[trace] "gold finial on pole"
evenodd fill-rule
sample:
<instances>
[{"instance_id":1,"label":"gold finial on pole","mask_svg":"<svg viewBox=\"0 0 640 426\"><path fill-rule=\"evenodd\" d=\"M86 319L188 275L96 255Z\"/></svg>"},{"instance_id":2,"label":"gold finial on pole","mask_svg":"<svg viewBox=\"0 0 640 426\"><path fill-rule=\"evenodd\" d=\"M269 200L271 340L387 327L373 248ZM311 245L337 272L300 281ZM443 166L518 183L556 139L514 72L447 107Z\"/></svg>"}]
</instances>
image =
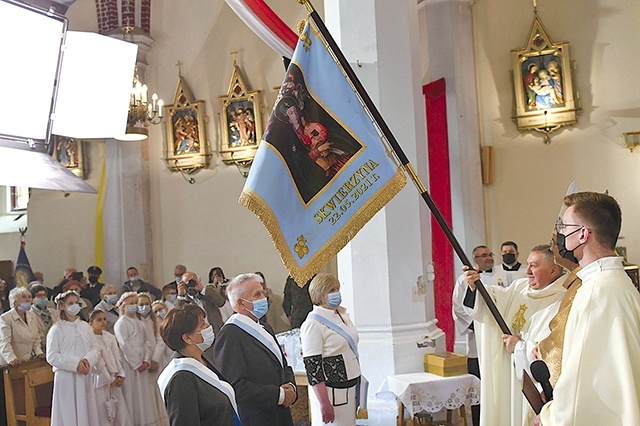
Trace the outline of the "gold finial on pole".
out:
<instances>
[{"instance_id":1,"label":"gold finial on pole","mask_svg":"<svg viewBox=\"0 0 640 426\"><path fill-rule=\"evenodd\" d=\"M309 0L298 0L298 3L303 4L306 8L309 14L315 11L314 7L313 6Z\"/></svg>"},{"instance_id":2,"label":"gold finial on pole","mask_svg":"<svg viewBox=\"0 0 640 426\"><path fill-rule=\"evenodd\" d=\"M533 1L533 5L534 13L537 13L537 0L531 0Z\"/></svg>"},{"instance_id":3,"label":"gold finial on pole","mask_svg":"<svg viewBox=\"0 0 640 426\"><path fill-rule=\"evenodd\" d=\"M235 66L236 64L236 56L239 52L234 49L230 53L233 57L233 62Z\"/></svg>"},{"instance_id":4,"label":"gold finial on pole","mask_svg":"<svg viewBox=\"0 0 640 426\"><path fill-rule=\"evenodd\" d=\"M182 76L181 69L181 67L183 64L179 59L178 62L174 65L178 67L178 75L181 76Z\"/></svg>"}]
</instances>

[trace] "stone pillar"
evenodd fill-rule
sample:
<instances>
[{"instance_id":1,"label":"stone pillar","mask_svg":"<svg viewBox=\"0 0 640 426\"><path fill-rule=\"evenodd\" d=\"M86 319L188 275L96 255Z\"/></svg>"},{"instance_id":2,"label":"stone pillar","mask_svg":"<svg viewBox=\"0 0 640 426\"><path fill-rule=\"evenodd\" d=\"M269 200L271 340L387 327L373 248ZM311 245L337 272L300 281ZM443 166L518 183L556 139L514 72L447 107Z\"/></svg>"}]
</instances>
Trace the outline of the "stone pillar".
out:
<instances>
[{"instance_id":1,"label":"stone pillar","mask_svg":"<svg viewBox=\"0 0 640 426\"><path fill-rule=\"evenodd\" d=\"M131 266L138 268L141 277L149 281L153 275L153 256L151 244L151 226L148 139L141 142L122 142L112 139L106 141L106 186L103 211L104 249L105 282L112 283L119 288L126 279L126 269ZM100 33L119 39L125 39L138 45L136 69L140 81L144 82L147 66L147 55L154 40L149 36L150 28L150 0L145 0L134 2L126 0L97 0L96 5ZM125 38L124 27L131 28Z\"/></svg>"},{"instance_id":2,"label":"stone pillar","mask_svg":"<svg viewBox=\"0 0 640 426\"><path fill-rule=\"evenodd\" d=\"M354 239L338 256L338 272L342 285L345 303L352 315L360 336L359 346L363 373L370 381L369 396L374 394L387 375L423 371L423 357L427 350L418 348L416 343L428 332L427 320L433 318L433 307L427 308L425 297L417 292L416 284L430 258L430 233L422 231L429 228L428 217L421 209L422 200L410 180L406 188L367 224ZM325 0L325 13L327 26L411 161L426 182L426 153L424 115L418 57L417 6L415 1L380 0Z\"/></svg>"},{"instance_id":3,"label":"stone pillar","mask_svg":"<svg viewBox=\"0 0 640 426\"><path fill-rule=\"evenodd\" d=\"M491 242L485 241L485 213L481 170L477 89L476 83L472 12L473 0L422 0L418 6L418 15L422 53L423 70L422 85L444 77L446 82L450 165L451 191L453 230L459 242L469 257L474 246ZM455 352L466 353L466 345L462 339L456 339ZM456 277L461 273L461 264L456 257Z\"/></svg>"}]
</instances>

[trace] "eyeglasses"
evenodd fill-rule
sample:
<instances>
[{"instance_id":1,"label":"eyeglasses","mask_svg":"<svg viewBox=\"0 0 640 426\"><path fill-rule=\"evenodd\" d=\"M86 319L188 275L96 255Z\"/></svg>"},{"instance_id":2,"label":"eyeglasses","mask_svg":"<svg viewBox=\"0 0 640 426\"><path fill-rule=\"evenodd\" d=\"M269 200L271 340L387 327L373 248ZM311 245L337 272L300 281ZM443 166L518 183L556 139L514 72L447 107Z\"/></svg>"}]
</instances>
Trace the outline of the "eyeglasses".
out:
<instances>
[{"instance_id":1,"label":"eyeglasses","mask_svg":"<svg viewBox=\"0 0 640 426\"><path fill-rule=\"evenodd\" d=\"M478 256L474 256L474 258L480 258L485 259L490 257L492 258L494 257L494 253L485 254L487 253Z\"/></svg>"},{"instance_id":2,"label":"eyeglasses","mask_svg":"<svg viewBox=\"0 0 640 426\"><path fill-rule=\"evenodd\" d=\"M571 226L579 227L583 227L585 225L575 224L565 224L560 221L557 221L554 226L556 233L562 233L566 227Z\"/></svg>"}]
</instances>

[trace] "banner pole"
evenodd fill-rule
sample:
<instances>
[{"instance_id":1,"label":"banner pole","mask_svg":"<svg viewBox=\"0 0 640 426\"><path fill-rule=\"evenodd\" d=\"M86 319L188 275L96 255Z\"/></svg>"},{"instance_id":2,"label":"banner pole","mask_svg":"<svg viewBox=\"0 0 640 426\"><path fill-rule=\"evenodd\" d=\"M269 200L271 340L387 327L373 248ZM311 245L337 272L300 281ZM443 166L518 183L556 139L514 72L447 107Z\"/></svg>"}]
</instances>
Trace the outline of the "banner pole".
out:
<instances>
[{"instance_id":1,"label":"banner pole","mask_svg":"<svg viewBox=\"0 0 640 426\"><path fill-rule=\"evenodd\" d=\"M298 0L299 3L304 5L316 25L336 57L341 66L390 145L402 166L406 171L452 246L454 250L463 264L473 269L473 266L447 223L408 159L375 105L369 96L345 57L326 27L323 21L309 0ZM491 313L504 334L511 334L510 330L481 280L476 280L475 284Z\"/></svg>"}]
</instances>

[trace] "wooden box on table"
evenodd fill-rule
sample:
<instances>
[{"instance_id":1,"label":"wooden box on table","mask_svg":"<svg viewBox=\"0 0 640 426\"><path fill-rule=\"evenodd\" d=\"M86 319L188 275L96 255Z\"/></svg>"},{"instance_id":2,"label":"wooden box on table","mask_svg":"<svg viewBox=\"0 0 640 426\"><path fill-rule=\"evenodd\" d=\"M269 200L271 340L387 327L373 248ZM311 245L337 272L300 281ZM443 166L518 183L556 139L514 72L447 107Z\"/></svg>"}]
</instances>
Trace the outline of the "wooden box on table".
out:
<instances>
[{"instance_id":1,"label":"wooden box on table","mask_svg":"<svg viewBox=\"0 0 640 426\"><path fill-rule=\"evenodd\" d=\"M467 362L467 356L453 353L451 352L440 352L438 353L426 354L424 357L424 368L426 372L444 377L448 377L467 374L468 373Z\"/></svg>"}]
</instances>

